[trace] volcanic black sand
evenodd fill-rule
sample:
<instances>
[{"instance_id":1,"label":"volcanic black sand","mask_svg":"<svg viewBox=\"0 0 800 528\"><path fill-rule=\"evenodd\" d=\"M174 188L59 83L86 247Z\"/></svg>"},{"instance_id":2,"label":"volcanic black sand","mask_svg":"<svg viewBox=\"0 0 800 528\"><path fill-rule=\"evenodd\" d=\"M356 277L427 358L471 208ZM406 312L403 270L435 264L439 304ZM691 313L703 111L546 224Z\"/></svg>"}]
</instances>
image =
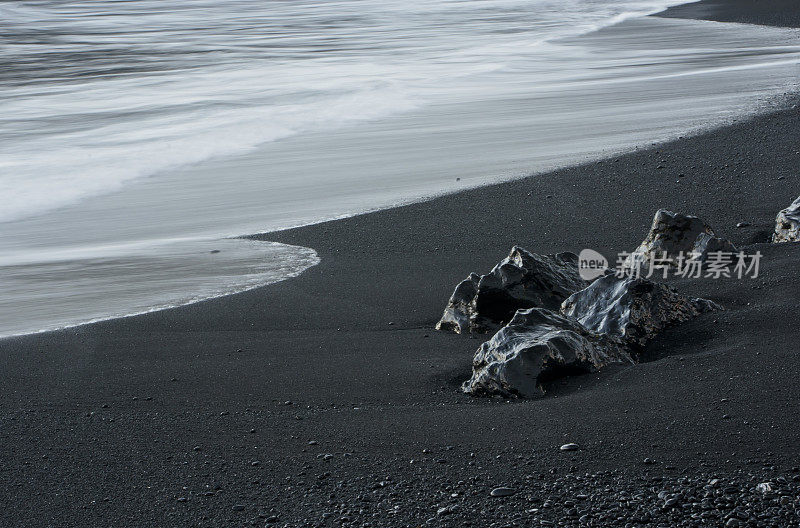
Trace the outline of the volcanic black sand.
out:
<instances>
[{"instance_id":1,"label":"volcanic black sand","mask_svg":"<svg viewBox=\"0 0 800 528\"><path fill-rule=\"evenodd\" d=\"M321 525L388 526L449 525L498 526L581 525L798 526L800 483L800 345L800 244L766 244L776 213L800 195L800 112L789 96L764 115L714 132L593 164L465 192L422 203L260 237L315 248L323 261L300 277L254 291L166 311L0 342L0 526L18 527ZM432 331L454 286L471 271L486 272L516 244L539 253L594 248L609 256L635 247L645 235L654 212L661 207L700 216L744 249L764 253L759 279L676 281L683 293L711 298L727 308L666 331L649 349L650 362L556 382L543 399L522 402L472 398L458 392L480 340ZM800 11L794 2L712 2L672 11L683 16L796 24ZM493 498L488 492L502 485L516 490L511 497ZM565 442L579 443L578 452L559 452ZM754 487L769 480L774 490L763 494Z\"/></svg>"},{"instance_id":2,"label":"volcanic black sand","mask_svg":"<svg viewBox=\"0 0 800 528\"><path fill-rule=\"evenodd\" d=\"M663 16L681 18L691 18L724 22L747 23L785 27L800 27L800 9L796 0L702 0L702 1L684 4L670 8L658 15Z\"/></svg>"}]
</instances>

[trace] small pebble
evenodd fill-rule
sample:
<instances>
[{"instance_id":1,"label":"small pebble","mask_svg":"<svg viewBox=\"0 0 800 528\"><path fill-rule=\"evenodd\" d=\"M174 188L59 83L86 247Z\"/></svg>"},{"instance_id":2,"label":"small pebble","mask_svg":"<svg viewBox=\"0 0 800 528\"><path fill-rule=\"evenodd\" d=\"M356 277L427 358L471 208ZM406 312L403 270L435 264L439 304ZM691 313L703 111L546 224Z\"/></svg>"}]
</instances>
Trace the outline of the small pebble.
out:
<instances>
[{"instance_id":1,"label":"small pebble","mask_svg":"<svg viewBox=\"0 0 800 528\"><path fill-rule=\"evenodd\" d=\"M507 487L499 487L494 489L490 492L490 496L495 497L503 497L510 496L516 493L515 489Z\"/></svg>"},{"instance_id":2,"label":"small pebble","mask_svg":"<svg viewBox=\"0 0 800 528\"><path fill-rule=\"evenodd\" d=\"M768 482L762 482L757 485L756 488L757 491L765 494L770 492L773 491L773 487L772 483Z\"/></svg>"}]
</instances>

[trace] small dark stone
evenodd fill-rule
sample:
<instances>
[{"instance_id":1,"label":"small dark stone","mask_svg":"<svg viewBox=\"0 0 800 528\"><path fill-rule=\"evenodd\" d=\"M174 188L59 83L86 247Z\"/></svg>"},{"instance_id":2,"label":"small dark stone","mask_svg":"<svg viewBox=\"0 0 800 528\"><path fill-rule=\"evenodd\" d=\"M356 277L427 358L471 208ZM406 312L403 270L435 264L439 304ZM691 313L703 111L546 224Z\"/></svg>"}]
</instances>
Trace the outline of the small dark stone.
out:
<instances>
[{"instance_id":1,"label":"small dark stone","mask_svg":"<svg viewBox=\"0 0 800 528\"><path fill-rule=\"evenodd\" d=\"M504 497L513 495L517 492L515 489L507 487L499 487L494 489L490 492L490 496L495 497Z\"/></svg>"}]
</instances>

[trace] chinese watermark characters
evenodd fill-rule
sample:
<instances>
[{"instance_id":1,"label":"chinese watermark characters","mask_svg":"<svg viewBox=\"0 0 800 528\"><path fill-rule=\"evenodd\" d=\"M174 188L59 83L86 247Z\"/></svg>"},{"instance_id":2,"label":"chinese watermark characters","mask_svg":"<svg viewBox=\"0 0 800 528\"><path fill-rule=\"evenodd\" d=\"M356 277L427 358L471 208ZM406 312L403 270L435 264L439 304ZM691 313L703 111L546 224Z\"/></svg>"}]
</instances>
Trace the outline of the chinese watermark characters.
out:
<instances>
[{"instance_id":1,"label":"chinese watermark characters","mask_svg":"<svg viewBox=\"0 0 800 528\"><path fill-rule=\"evenodd\" d=\"M614 272L617 277L644 278L708 278L712 279L729 278L758 278L762 254L759 250L750 255L744 252L714 251L706 254L704 258L694 253L681 252L676 255L669 255L665 252L655 252L648 255L624 252L618 254ZM586 280L592 280L608 271L608 261L598 252L585 248L579 255L579 274Z\"/></svg>"}]
</instances>

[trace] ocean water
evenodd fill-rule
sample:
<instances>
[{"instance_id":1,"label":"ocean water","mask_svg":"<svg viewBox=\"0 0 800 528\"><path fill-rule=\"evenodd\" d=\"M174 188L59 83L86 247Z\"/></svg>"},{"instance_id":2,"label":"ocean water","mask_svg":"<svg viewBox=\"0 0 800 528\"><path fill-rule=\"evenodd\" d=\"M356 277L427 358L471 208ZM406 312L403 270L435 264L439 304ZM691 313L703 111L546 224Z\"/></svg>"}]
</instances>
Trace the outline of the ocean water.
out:
<instances>
[{"instance_id":1,"label":"ocean water","mask_svg":"<svg viewBox=\"0 0 800 528\"><path fill-rule=\"evenodd\" d=\"M313 249L253 242L234 237L334 218L577 163L700 130L764 109L775 96L796 89L800 44L795 30L646 17L678 1L633 0L357 0L323 1L188 0L169 4L158 1L4 1L0 1L0 283L0 335L23 333L183 304L292 277L318 261Z\"/></svg>"}]
</instances>

